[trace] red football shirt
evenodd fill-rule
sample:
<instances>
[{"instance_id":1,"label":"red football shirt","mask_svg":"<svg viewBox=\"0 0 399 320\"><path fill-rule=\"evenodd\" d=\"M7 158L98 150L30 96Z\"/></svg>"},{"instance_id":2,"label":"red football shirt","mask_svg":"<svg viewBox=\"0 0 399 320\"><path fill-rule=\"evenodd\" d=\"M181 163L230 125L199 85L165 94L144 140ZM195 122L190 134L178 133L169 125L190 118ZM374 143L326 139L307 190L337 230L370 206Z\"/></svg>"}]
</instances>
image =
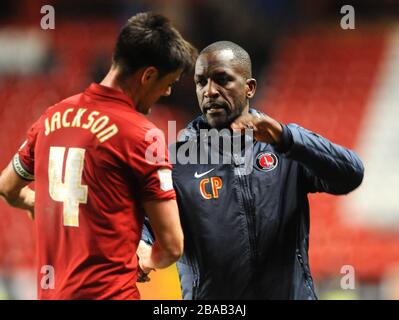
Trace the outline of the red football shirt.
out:
<instances>
[{"instance_id":1,"label":"red football shirt","mask_svg":"<svg viewBox=\"0 0 399 320\"><path fill-rule=\"evenodd\" d=\"M29 130L27 140L13 159L14 169L22 178L35 181L35 221L37 230L38 270L38 299L140 299L136 285L137 271L136 250L141 236L144 213L142 206L144 201L175 199L171 176L171 167L168 161L166 144L162 133L151 131L156 128L145 116L136 111L130 98L115 89L92 83L84 92L69 98L49 108ZM146 152L151 155L164 156L164 161L152 162L145 159Z\"/></svg>"}]
</instances>

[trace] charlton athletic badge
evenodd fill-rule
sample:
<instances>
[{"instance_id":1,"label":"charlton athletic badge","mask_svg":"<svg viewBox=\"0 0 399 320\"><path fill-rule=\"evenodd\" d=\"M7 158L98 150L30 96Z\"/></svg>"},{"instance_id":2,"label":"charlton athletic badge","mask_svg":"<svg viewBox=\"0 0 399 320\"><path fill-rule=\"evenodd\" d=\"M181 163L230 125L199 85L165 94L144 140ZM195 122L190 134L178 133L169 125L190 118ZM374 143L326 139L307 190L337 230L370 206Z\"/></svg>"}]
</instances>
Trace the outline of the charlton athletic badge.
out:
<instances>
[{"instance_id":1,"label":"charlton athletic badge","mask_svg":"<svg viewBox=\"0 0 399 320\"><path fill-rule=\"evenodd\" d=\"M276 168L278 164L278 159L276 155L272 153L266 152L268 153L263 153L259 154L256 158L256 164L259 169L266 172L270 171Z\"/></svg>"}]
</instances>

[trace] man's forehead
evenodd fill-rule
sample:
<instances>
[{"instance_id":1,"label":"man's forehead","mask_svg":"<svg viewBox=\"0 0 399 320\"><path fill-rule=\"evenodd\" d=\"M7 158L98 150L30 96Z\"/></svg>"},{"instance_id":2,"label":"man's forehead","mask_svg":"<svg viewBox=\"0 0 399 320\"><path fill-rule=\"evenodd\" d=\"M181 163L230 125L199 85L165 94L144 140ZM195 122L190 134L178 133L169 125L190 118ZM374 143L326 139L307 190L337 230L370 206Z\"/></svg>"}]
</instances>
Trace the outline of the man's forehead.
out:
<instances>
[{"instance_id":1,"label":"man's forehead","mask_svg":"<svg viewBox=\"0 0 399 320\"><path fill-rule=\"evenodd\" d=\"M215 52L215 54L218 60L229 61L230 61L235 58L233 51L230 49L225 49Z\"/></svg>"},{"instance_id":2,"label":"man's forehead","mask_svg":"<svg viewBox=\"0 0 399 320\"><path fill-rule=\"evenodd\" d=\"M237 63L233 52L231 49L224 49L213 52L201 54L198 58L195 67L195 74L202 74L206 72L211 72L217 69L221 71L226 68L230 69L235 67Z\"/></svg>"}]
</instances>

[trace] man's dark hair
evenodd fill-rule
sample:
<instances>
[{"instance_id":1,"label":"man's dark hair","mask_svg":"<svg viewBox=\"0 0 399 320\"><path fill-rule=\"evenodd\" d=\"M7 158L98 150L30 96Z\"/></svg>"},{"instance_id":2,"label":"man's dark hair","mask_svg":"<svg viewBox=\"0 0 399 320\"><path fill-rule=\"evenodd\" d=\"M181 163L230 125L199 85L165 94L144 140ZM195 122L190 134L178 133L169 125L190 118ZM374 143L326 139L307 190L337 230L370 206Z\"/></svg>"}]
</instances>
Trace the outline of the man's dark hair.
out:
<instances>
[{"instance_id":1,"label":"man's dark hair","mask_svg":"<svg viewBox=\"0 0 399 320\"><path fill-rule=\"evenodd\" d=\"M153 66L157 68L160 73L160 77L168 73L173 72L179 69L186 71L191 68L194 63L197 56L197 50L181 36L179 32L173 27L168 19L162 15L147 12L137 14L130 18L119 34L114 51L113 58L113 64L119 67L121 79L124 79L142 67Z\"/></svg>"},{"instance_id":2,"label":"man's dark hair","mask_svg":"<svg viewBox=\"0 0 399 320\"><path fill-rule=\"evenodd\" d=\"M219 41L211 44L202 50L200 54L211 53L224 50L230 50L233 52L235 59L242 68L243 73L246 78L252 78L252 66L251 59L247 51L240 46L233 42L229 41Z\"/></svg>"}]
</instances>

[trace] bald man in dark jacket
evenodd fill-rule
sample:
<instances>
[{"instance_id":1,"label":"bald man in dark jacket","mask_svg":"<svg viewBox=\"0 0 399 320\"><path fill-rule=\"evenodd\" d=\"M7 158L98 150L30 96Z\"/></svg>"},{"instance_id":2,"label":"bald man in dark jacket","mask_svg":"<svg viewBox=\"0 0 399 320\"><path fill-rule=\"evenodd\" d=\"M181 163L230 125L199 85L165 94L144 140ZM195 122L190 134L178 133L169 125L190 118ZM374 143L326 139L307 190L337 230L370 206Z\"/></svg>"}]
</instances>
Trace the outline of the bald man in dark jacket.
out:
<instances>
[{"instance_id":1,"label":"bald man in dark jacket","mask_svg":"<svg viewBox=\"0 0 399 320\"><path fill-rule=\"evenodd\" d=\"M354 152L331 142L319 135L294 124L285 125L250 107L249 102L256 90L256 81L251 76L251 66L249 54L239 46L231 42L221 41L210 45L202 51L196 62L195 73L196 91L202 114L188 125L179 142L171 147L172 155L177 155L174 160L173 177L185 239L184 254L177 264L184 299L317 299L308 261L309 215L308 193L323 192L337 195L348 194L362 183L364 170L361 160ZM239 133L241 141L250 139L250 145L231 152L230 163L210 161L195 161L188 164L181 156L186 150L195 151L199 160L206 144L213 151L212 139L200 133L213 131L221 132L231 132L231 140L234 145L234 132ZM142 239L148 243L152 241L149 229L145 229ZM250 130L254 139L244 134L244 130ZM207 155L205 160L213 160Z\"/></svg>"}]
</instances>

